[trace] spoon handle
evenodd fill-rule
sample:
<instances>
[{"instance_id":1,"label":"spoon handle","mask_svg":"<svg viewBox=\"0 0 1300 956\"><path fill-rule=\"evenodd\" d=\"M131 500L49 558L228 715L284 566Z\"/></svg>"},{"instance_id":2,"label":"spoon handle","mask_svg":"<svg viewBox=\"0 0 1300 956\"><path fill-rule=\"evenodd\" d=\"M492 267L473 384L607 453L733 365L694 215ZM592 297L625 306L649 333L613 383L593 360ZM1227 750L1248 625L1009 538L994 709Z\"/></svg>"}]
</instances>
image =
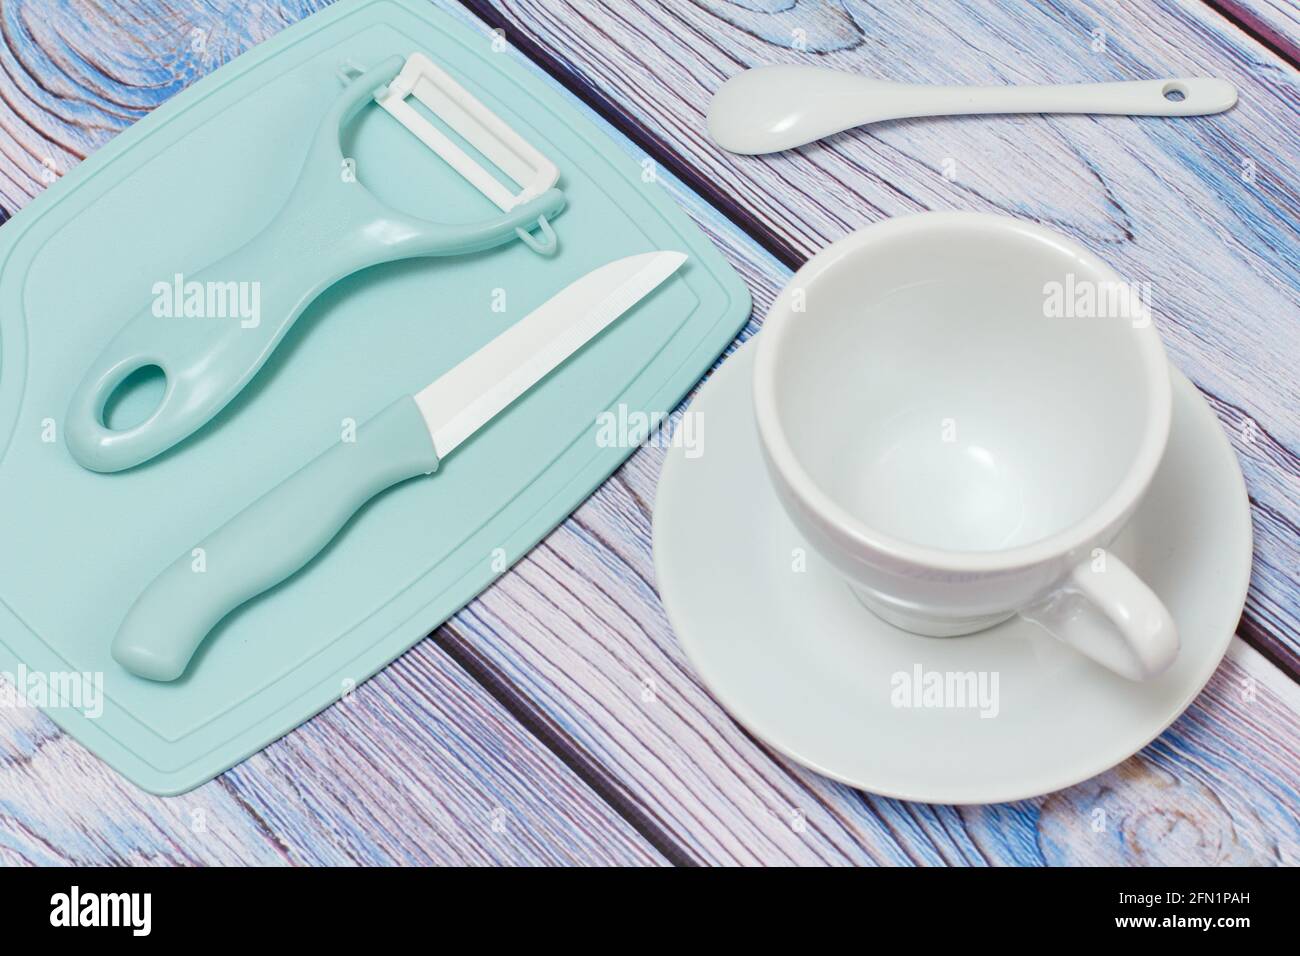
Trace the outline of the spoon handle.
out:
<instances>
[{"instance_id":1,"label":"spoon handle","mask_svg":"<svg viewBox=\"0 0 1300 956\"><path fill-rule=\"evenodd\" d=\"M794 148L856 126L897 119L951 115L1032 113L1076 113L1163 116L1207 115L1230 109L1238 100L1235 85L1222 79L1193 77L1099 83L1015 86L937 86L883 81L840 70L796 64L781 64L747 69L727 80L713 97L708 114L709 135L723 148L739 154L763 154Z\"/></svg>"},{"instance_id":2,"label":"spoon handle","mask_svg":"<svg viewBox=\"0 0 1300 956\"><path fill-rule=\"evenodd\" d=\"M957 86L910 86L891 91L897 108L895 118L928 116L1012 113L1071 113L1170 116L1206 115L1223 111L1235 104L1237 97L1235 86L1225 80L1199 77L1101 83L983 87Z\"/></svg>"}]
</instances>

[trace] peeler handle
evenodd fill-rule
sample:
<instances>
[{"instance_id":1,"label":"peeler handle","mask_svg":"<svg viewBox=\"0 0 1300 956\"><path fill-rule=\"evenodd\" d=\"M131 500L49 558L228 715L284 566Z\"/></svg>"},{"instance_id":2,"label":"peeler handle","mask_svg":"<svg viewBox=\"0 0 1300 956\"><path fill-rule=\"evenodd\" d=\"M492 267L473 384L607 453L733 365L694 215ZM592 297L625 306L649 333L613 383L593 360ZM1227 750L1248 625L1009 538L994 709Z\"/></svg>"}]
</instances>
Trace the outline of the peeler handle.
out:
<instances>
[{"instance_id":1,"label":"peeler handle","mask_svg":"<svg viewBox=\"0 0 1300 956\"><path fill-rule=\"evenodd\" d=\"M302 312L327 286L368 265L410 257L459 255L485 250L512 240L564 207L564 194L555 188L506 212L472 223L444 223L421 219L393 209L374 197L355 176L346 176L338 132L401 67L402 57L391 57L351 81L321 121L293 191L270 223L248 242L198 273L147 277L153 299L120 329L83 377L72 398L63 430L70 453L81 466L97 472L117 472L151 459L198 430L232 400L254 376ZM135 371L152 366L160 368L167 380L160 405L144 422L117 430L103 419L112 393Z\"/></svg>"},{"instance_id":2,"label":"peeler handle","mask_svg":"<svg viewBox=\"0 0 1300 956\"><path fill-rule=\"evenodd\" d=\"M184 673L192 657L212 628L233 609L292 575L317 555L368 500L398 482L435 471L440 463L425 421L412 396L404 396L358 427L355 442L339 442L261 497L163 570L136 599L120 626L111 649L115 659L132 674L155 681L173 681Z\"/></svg>"},{"instance_id":3,"label":"peeler handle","mask_svg":"<svg viewBox=\"0 0 1300 956\"><path fill-rule=\"evenodd\" d=\"M212 266L192 274L177 273L159 278L148 287L153 299L118 331L85 374L71 398L64 431L70 453L84 467L97 472L113 472L134 466L159 454L201 427L234 397L261 366L307 304L316 296L324 278L308 257L283 256L277 261L271 251L281 230L274 228ZM161 370L166 379L161 401L148 418L130 427L118 428L105 419L105 409L118 386L135 372L153 366Z\"/></svg>"}]
</instances>

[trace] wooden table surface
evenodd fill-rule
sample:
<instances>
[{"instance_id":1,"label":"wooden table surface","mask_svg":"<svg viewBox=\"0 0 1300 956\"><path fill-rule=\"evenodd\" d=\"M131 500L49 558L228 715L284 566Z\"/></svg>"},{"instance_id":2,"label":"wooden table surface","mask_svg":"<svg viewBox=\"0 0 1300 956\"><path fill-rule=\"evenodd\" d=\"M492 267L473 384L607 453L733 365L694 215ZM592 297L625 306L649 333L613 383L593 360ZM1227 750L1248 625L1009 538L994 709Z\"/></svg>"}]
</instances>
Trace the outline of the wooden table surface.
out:
<instances>
[{"instance_id":1,"label":"wooden table surface","mask_svg":"<svg viewBox=\"0 0 1300 956\"><path fill-rule=\"evenodd\" d=\"M478 600L341 703L208 785L176 799L150 797L117 776L35 710L0 710L0 861L11 864L464 863L1295 864L1300 861L1300 414L1300 82L1300 14L1293 0L1142 0L809 2L805 0L473 0L437 3L485 33L500 28L518 56L593 111L634 157L653 162L663 184L733 262L755 297L750 336L792 269L829 241L886 216L946 207L1000 212L1048 224L1090 247L1128 278L1152 282L1155 312L1172 360L1203 391L1235 444L1251 494L1257 550L1249 601L1229 655L1203 694L1160 739L1110 772L1067 790L1016 804L970 808L901 803L846 788L788 762L738 727L704 689L677 645L655 591L649 526L663 449L644 447L576 513ZM67 169L187 84L327 3L323 0L0 0L0 203L6 218ZM1224 116L1176 121L1099 117L989 117L887 123L774 159L725 155L703 135L708 95L738 68L769 62L818 62L895 80L961 83L1092 81L1184 74L1221 75L1239 84L1240 105Z\"/></svg>"}]
</instances>

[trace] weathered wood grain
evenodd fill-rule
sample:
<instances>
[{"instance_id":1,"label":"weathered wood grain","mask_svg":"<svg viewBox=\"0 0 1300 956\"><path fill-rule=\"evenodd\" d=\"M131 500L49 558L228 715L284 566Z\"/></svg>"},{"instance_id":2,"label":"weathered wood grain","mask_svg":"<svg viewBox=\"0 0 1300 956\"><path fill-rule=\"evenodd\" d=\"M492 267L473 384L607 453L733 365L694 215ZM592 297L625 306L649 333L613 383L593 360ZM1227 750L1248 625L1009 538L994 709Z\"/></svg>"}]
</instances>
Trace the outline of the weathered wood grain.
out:
<instances>
[{"instance_id":1,"label":"weathered wood grain","mask_svg":"<svg viewBox=\"0 0 1300 956\"><path fill-rule=\"evenodd\" d=\"M1252 675L1272 668L1245 644L1237 644L1198 702L1153 745L1111 772L1039 801L1036 829L1039 860L1050 865L1290 865L1300 863L1300 845L1294 837L1297 801L1300 797L1299 755L1294 737L1287 742L1269 738L1270 728L1279 717L1292 721L1300 698L1293 683L1284 679L1268 685ZM1243 766L1264 759L1247 788L1240 787ZM1002 835L990 829L986 836Z\"/></svg>"},{"instance_id":2,"label":"weathered wood grain","mask_svg":"<svg viewBox=\"0 0 1300 956\"><path fill-rule=\"evenodd\" d=\"M792 862L1031 863L1066 862L1070 851L1064 843L1040 846L1045 811L1061 822L1080 806L1096 809L1095 792L1122 795L1104 806L1108 818L1176 819L1182 792L1171 781L1201 788L1229 809L1195 818L1208 846L1233 846L1239 860L1295 859L1300 851L1300 822L1295 813L1300 723L1295 711L1280 697L1255 710L1234 700L1231 690L1251 673L1228 663L1215 680L1220 693L1206 695L1159 742L1111 773L1063 794L1075 803L1036 801L990 809L922 807L859 794L775 757L730 720L699 683L678 647L656 598L650 539L651 508L664 450L649 446L638 453L563 526L455 621L485 660L501 672L500 682L535 700L549 722L563 730L566 745L591 755L621 780L631 800L663 821L666 830L705 862ZM1204 845L1185 842L1158 850L1141 827L1075 851L1093 861L1119 864L1167 851L1165 862L1203 860ZM760 314L788 273L771 259L742 259L720 229L712 235L743 272ZM1259 731L1281 742L1272 754L1252 741ZM1266 673L1272 666L1255 655L1252 666ZM1200 756L1180 767L1183 752ZM1238 729L1251 713L1251 733ZM782 770L763 770L770 760Z\"/></svg>"},{"instance_id":3,"label":"weathered wood grain","mask_svg":"<svg viewBox=\"0 0 1300 956\"><path fill-rule=\"evenodd\" d=\"M179 798L158 798L142 793L96 759L36 710L0 709L0 865L245 864L567 864L662 865L668 861L572 771L439 650L426 642L300 729L213 782Z\"/></svg>"},{"instance_id":4,"label":"weathered wood grain","mask_svg":"<svg viewBox=\"0 0 1300 956\"><path fill-rule=\"evenodd\" d=\"M713 813L745 831L753 824L744 812L754 786L749 751L722 747L716 740L690 740L691 710L635 707L645 689L687 686L694 707L707 712L708 705L666 630L661 611L648 612L630 599L617 597L628 581L650 601L653 576L649 544L649 510L662 453L655 448L642 451L565 526L518 568L524 585L509 577L474 606L495 612L474 630L511 680L541 699L552 695L550 717L561 724L570 718L584 747L595 750L608 767L622 768L629 785L662 814L675 809L679 821L672 832L690 835L696 814L689 798L678 809L664 803L665 795L683 790L683 765L665 767L659 791L639 778L663 761L648 720L669 722L660 732L665 740L688 741L714 795ZM900 847L917 859L979 860L978 852L956 851L962 846L907 839L881 843L874 827L862 831L856 808L837 809L837 798L853 797L789 767L824 803L806 803L805 821L826 815L849 823L851 833L881 857ZM744 242L718 226L709 213L684 194L680 197L737 265L755 295L756 314L761 315L786 274L773 261L745 255ZM1271 772L1286 782L1281 797L1261 800L1274 806L1268 825L1280 825L1287 854L1295 854L1297 824L1286 794L1295 790L1294 756L1274 761ZM1030 807L998 810L999 826L1018 818L1018 842L1033 846L1037 811ZM866 797L874 814L887 815L891 835L912 833L896 821L919 811ZM622 62L610 66L608 36L587 65L604 80L620 71ZM696 840L704 859L743 859L707 855L731 848L714 831ZM1167 787L1125 785L1136 809L1144 797L1155 807ZM797 797L764 781L760 802L795 805ZM1242 831L1254 829L1253 851L1268 860L1273 835L1243 822ZM1141 854L1142 847L1120 841L1110 844L1113 863ZM1284 736L1295 740L1295 718L1283 705L1274 717ZM555 627L544 641L536 626L527 626L528 640L516 640L530 616ZM545 607L559 580L570 593L556 606ZM1005 860L1016 844L993 844L992 861ZM608 26L602 21L591 27L574 27L585 35L598 35ZM725 809L718 795L732 792L736 810ZM604 629L622 634L622 641L593 636ZM1046 862L1048 856L1015 856L1016 860ZM610 726L618 714L632 726ZM531 24L526 21L513 28L516 37ZM1231 830L1234 824L1220 818L1215 825ZM593 548L611 551L604 557L590 555ZM817 834L836 832L825 824ZM590 596L588 581L601 593ZM595 609L617 606L603 615ZM988 810L971 815L983 820Z\"/></svg>"},{"instance_id":5,"label":"weathered wood grain","mask_svg":"<svg viewBox=\"0 0 1300 956\"><path fill-rule=\"evenodd\" d=\"M328 5L328 0L285 0L281 2L188 2L184 0L135 0L125 3L90 0L22 0L0 4L0 165L0 210L10 215L65 170L172 95L290 23Z\"/></svg>"},{"instance_id":6,"label":"weathered wood grain","mask_svg":"<svg viewBox=\"0 0 1300 956\"><path fill-rule=\"evenodd\" d=\"M1296 862L1300 852L1297 704L1273 668L1241 644L1188 714L1143 753L1094 781L1039 800L990 808L929 807L879 799L833 783L775 757L736 726L699 684L676 645L654 591L648 521L663 451L645 447L569 521L479 600L355 695L212 784L183 799L143 797L38 717L0 713L0 853L5 861L308 862L464 861L765 862L973 864L1092 862ZM319 4L139 2L126 13L114 5L30 2L0 5L5 37L20 53L0 48L0 200L16 207L42 187L41 152L54 143L70 163L126 123L145 87L160 101L194 68L194 58L163 42L202 21L237 47L268 34ZM620 46L649 14L633 5L552 5L571 27L593 34L616 27L566 66L578 77L592 76L637 139L655 145L696 71L715 70L692 32L700 16L730 45L735 31L767 32L780 43L784 4L681 3L657 5L636 52L658 43L666 80L646 88L661 100L627 94L623 72L644 65ZM1062 221L1083 223L1118 245L1130 241L1094 173L1070 167L1041 173L1017 155L1024 142L1013 124L986 141L977 129L966 131L980 189L1011 202L1059 203ZM786 195L802 189L812 226L799 233L787 206L761 203L766 186L716 164L704 172L745 200L731 207L775 249L816 248L827 216L865 219L857 180L783 171ZM789 271L669 175L660 179L714 237L753 290L759 316ZM860 10L800 2L809 46L848 56L861 45ZM706 149L695 129L653 155L671 168L696 169ZM90 48L85 65L65 51L37 69L33 50L75 35L74 17L102 24L67 49ZM873 178L873 188L899 208L931 167L914 159L907 177ZM912 9L911 28L920 39L963 45L953 27ZM1110 156L1104 136L1080 153L1064 133L1048 147L1101 166ZM154 74L131 38L138 34L178 53ZM1059 45L1069 33L1036 22L1024 37ZM511 35L543 34L542 22L522 8ZM186 816L195 806L207 813L207 832L194 834ZM507 808L503 833L481 827L497 807ZM14 89L47 86L62 95L15 95ZM1287 445L1279 442L1261 454L1285 462ZM81 113L62 114L64 98L84 100ZM14 40L16 21L42 42ZM688 28L684 37L665 37L663 25ZM1117 149L1142 166L1123 137ZM1237 249L1245 271L1260 267ZM901 151L881 148L897 165Z\"/></svg>"},{"instance_id":7,"label":"weathered wood grain","mask_svg":"<svg viewBox=\"0 0 1300 956\"><path fill-rule=\"evenodd\" d=\"M1208 4L1241 29L1295 67L1300 68L1300 6L1292 0L1205 0Z\"/></svg>"},{"instance_id":8,"label":"weathered wood grain","mask_svg":"<svg viewBox=\"0 0 1300 956\"><path fill-rule=\"evenodd\" d=\"M711 2L587 4L526 0L474 1L470 5L492 23L513 23L515 39L580 89L655 155L671 155L671 165L791 266L863 223L923 209L963 208L1000 212L1043 222L1087 244L1130 279L1152 283L1155 313L1173 360L1214 401L1237 446L1255 505L1257 552L1246 634L1300 675L1300 603L1297 599L1300 509L1300 381L1293 356L1300 354L1300 200L1293 174L1300 148L1300 84L1293 69L1200 3L1115 5L1074 1L1056 5L933 3L921 14L910 2L846 3L833 9L749 4L742 18ZM710 95L725 78L745 66L770 62L809 62L902 81L949 83L1081 81L1187 74L1230 76L1242 89L1239 107L1222 116L1176 120L1105 117L978 117L889 122L774 157L737 157L719 150L705 134L704 116ZM856 42L842 42L846 21L857 29Z\"/></svg>"}]
</instances>

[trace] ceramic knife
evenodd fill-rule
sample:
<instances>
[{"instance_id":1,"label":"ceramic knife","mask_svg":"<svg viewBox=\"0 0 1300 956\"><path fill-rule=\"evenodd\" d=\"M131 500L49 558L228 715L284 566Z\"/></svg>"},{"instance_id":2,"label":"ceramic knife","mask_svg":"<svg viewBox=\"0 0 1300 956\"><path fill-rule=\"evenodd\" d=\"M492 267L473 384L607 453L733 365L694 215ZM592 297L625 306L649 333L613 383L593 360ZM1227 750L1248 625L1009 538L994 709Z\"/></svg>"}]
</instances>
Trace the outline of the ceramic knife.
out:
<instances>
[{"instance_id":1,"label":"ceramic knife","mask_svg":"<svg viewBox=\"0 0 1300 956\"><path fill-rule=\"evenodd\" d=\"M667 251L642 254L611 262L582 277L418 393L401 398L358 427L355 441L335 444L175 560L140 594L121 623L112 647L113 657L132 674L160 682L179 678L209 631L230 611L298 571L320 551L365 502L397 482L434 473L444 458L675 272L687 256Z\"/></svg>"}]
</instances>

